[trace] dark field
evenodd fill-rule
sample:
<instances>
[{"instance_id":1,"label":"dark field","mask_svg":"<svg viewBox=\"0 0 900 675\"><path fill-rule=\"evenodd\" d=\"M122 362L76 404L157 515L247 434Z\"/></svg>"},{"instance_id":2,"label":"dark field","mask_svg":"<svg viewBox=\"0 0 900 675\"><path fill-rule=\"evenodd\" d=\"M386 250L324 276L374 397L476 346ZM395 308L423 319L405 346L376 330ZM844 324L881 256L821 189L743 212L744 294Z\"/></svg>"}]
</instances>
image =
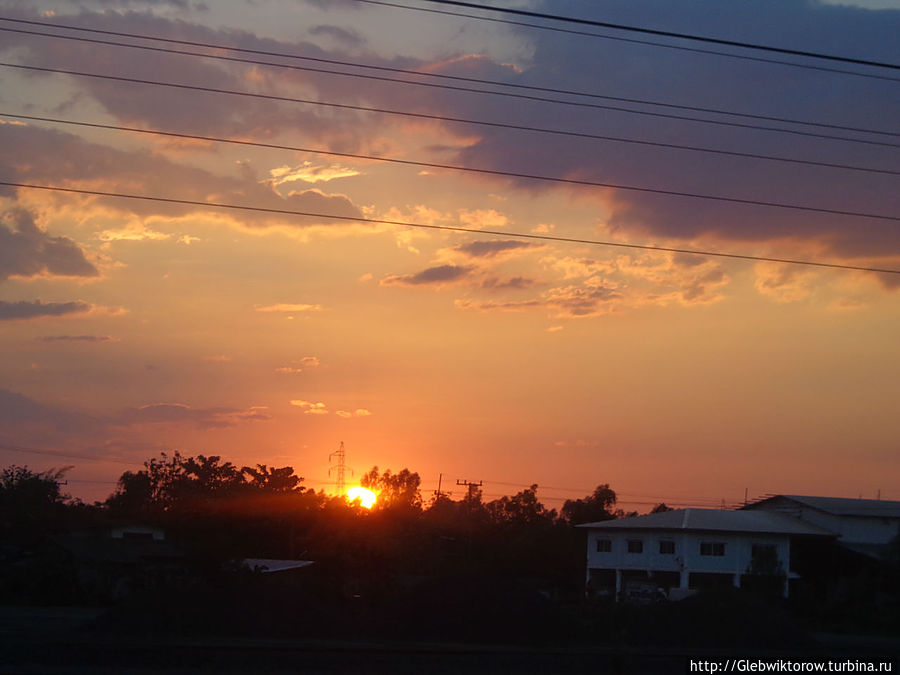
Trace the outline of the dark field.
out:
<instances>
[{"instance_id":1,"label":"dark field","mask_svg":"<svg viewBox=\"0 0 900 675\"><path fill-rule=\"evenodd\" d=\"M137 635L109 627L106 610L87 608L32 608L4 607L0 609L0 673L63 675L99 674L202 673L362 673L369 675L420 673L650 673L689 673L689 663L732 658L805 661L891 661L900 653L900 641L890 638L815 635L792 648L732 647L606 643L532 646L520 644L491 644L488 637L477 643L406 641L397 639L355 640L276 638L257 636L166 636L164 629L153 635Z\"/></svg>"}]
</instances>

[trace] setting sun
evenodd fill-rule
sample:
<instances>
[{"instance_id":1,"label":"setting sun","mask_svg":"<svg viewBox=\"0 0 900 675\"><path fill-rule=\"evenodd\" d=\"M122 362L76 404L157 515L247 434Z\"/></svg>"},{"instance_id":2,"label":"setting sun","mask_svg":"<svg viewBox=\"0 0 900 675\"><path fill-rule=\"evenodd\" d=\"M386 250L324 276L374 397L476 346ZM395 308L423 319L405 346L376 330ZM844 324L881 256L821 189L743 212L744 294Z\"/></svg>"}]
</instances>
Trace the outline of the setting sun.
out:
<instances>
[{"instance_id":1,"label":"setting sun","mask_svg":"<svg viewBox=\"0 0 900 675\"><path fill-rule=\"evenodd\" d=\"M349 502L359 500L362 506L370 510L375 504L377 497L373 491L359 486L348 489L346 496Z\"/></svg>"}]
</instances>

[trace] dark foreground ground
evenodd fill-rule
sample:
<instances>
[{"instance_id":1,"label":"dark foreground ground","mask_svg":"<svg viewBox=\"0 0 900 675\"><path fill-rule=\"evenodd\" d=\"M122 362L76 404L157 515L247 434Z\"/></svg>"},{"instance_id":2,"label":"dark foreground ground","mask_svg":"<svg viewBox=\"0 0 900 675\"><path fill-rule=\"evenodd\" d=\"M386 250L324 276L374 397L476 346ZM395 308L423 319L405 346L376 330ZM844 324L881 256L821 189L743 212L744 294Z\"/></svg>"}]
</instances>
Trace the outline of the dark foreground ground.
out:
<instances>
[{"instance_id":1,"label":"dark foreground ground","mask_svg":"<svg viewBox=\"0 0 900 675\"><path fill-rule=\"evenodd\" d=\"M900 669L900 642L897 638L814 635L803 646L736 648L640 644L578 644L559 646L499 645L484 641L476 643L357 639L353 640L252 637L175 636L170 634L139 635L110 628L107 610L87 608L0 607L0 674L93 675L171 673L189 675L205 673L287 673L384 675L474 673L559 674L580 673L669 673L710 672L709 665L737 658L749 659L749 663L789 661L802 662L830 660L837 663L883 662ZM868 672L859 668L842 672ZM735 672L754 672L746 668Z\"/></svg>"}]
</instances>

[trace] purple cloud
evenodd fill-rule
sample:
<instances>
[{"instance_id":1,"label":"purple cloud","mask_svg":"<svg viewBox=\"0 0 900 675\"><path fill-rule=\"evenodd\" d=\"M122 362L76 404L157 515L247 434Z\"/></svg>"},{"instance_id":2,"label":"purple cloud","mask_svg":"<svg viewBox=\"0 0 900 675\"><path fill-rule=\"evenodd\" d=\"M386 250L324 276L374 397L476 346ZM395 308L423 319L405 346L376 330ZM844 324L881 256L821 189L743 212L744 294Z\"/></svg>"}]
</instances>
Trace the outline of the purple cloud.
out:
<instances>
[{"instance_id":1,"label":"purple cloud","mask_svg":"<svg viewBox=\"0 0 900 675\"><path fill-rule=\"evenodd\" d=\"M12 207L0 215L0 282L14 275L23 276L34 276L44 273L59 276L93 277L99 274L97 268L87 260L84 253L73 240L63 237L50 236L38 227L31 213L24 208Z\"/></svg>"},{"instance_id":2,"label":"purple cloud","mask_svg":"<svg viewBox=\"0 0 900 675\"><path fill-rule=\"evenodd\" d=\"M411 286L444 284L459 281L468 276L472 272L472 267L459 266L447 264L428 268L415 274L395 275L387 277L381 281L381 285L406 285Z\"/></svg>"},{"instance_id":3,"label":"purple cloud","mask_svg":"<svg viewBox=\"0 0 900 675\"><path fill-rule=\"evenodd\" d=\"M57 335L55 336L47 336L37 339L42 342L86 342L90 343L111 342L115 341L115 338L108 336L86 335Z\"/></svg>"},{"instance_id":4,"label":"purple cloud","mask_svg":"<svg viewBox=\"0 0 900 675\"><path fill-rule=\"evenodd\" d=\"M484 241L475 241L457 246L454 250L475 258L487 258L494 257L507 252L537 247L537 245L526 242L515 240L488 240Z\"/></svg>"},{"instance_id":5,"label":"purple cloud","mask_svg":"<svg viewBox=\"0 0 900 675\"><path fill-rule=\"evenodd\" d=\"M51 302L45 303L40 300L30 301L8 302L0 301L0 320L9 320L30 319L42 317L54 317L87 312L93 307L89 304L81 301L61 302Z\"/></svg>"}]
</instances>

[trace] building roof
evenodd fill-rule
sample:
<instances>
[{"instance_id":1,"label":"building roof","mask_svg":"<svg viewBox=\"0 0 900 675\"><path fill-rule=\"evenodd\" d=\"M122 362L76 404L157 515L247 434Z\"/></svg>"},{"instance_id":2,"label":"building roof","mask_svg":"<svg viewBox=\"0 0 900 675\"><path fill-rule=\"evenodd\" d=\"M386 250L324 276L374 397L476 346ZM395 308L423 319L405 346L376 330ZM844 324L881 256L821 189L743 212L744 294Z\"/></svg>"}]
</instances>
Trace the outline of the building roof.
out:
<instances>
[{"instance_id":1,"label":"building roof","mask_svg":"<svg viewBox=\"0 0 900 675\"><path fill-rule=\"evenodd\" d=\"M819 510L833 515L846 516L890 518L900 518L900 501L861 499L828 497L793 495L775 495L749 505L749 509L778 499L789 500L804 506Z\"/></svg>"},{"instance_id":2,"label":"building roof","mask_svg":"<svg viewBox=\"0 0 900 675\"><path fill-rule=\"evenodd\" d=\"M740 532L795 535L836 536L833 532L810 524L785 514L769 511L686 508L584 524L577 526L583 528L617 530L662 530Z\"/></svg>"},{"instance_id":3,"label":"building roof","mask_svg":"<svg viewBox=\"0 0 900 675\"><path fill-rule=\"evenodd\" d=\"M243 559L242 563L254 571L264 573L272 573L303 568L314 564L314 561L300 560L266 559L253 558Z\"/></svg>"}]
</instances>

